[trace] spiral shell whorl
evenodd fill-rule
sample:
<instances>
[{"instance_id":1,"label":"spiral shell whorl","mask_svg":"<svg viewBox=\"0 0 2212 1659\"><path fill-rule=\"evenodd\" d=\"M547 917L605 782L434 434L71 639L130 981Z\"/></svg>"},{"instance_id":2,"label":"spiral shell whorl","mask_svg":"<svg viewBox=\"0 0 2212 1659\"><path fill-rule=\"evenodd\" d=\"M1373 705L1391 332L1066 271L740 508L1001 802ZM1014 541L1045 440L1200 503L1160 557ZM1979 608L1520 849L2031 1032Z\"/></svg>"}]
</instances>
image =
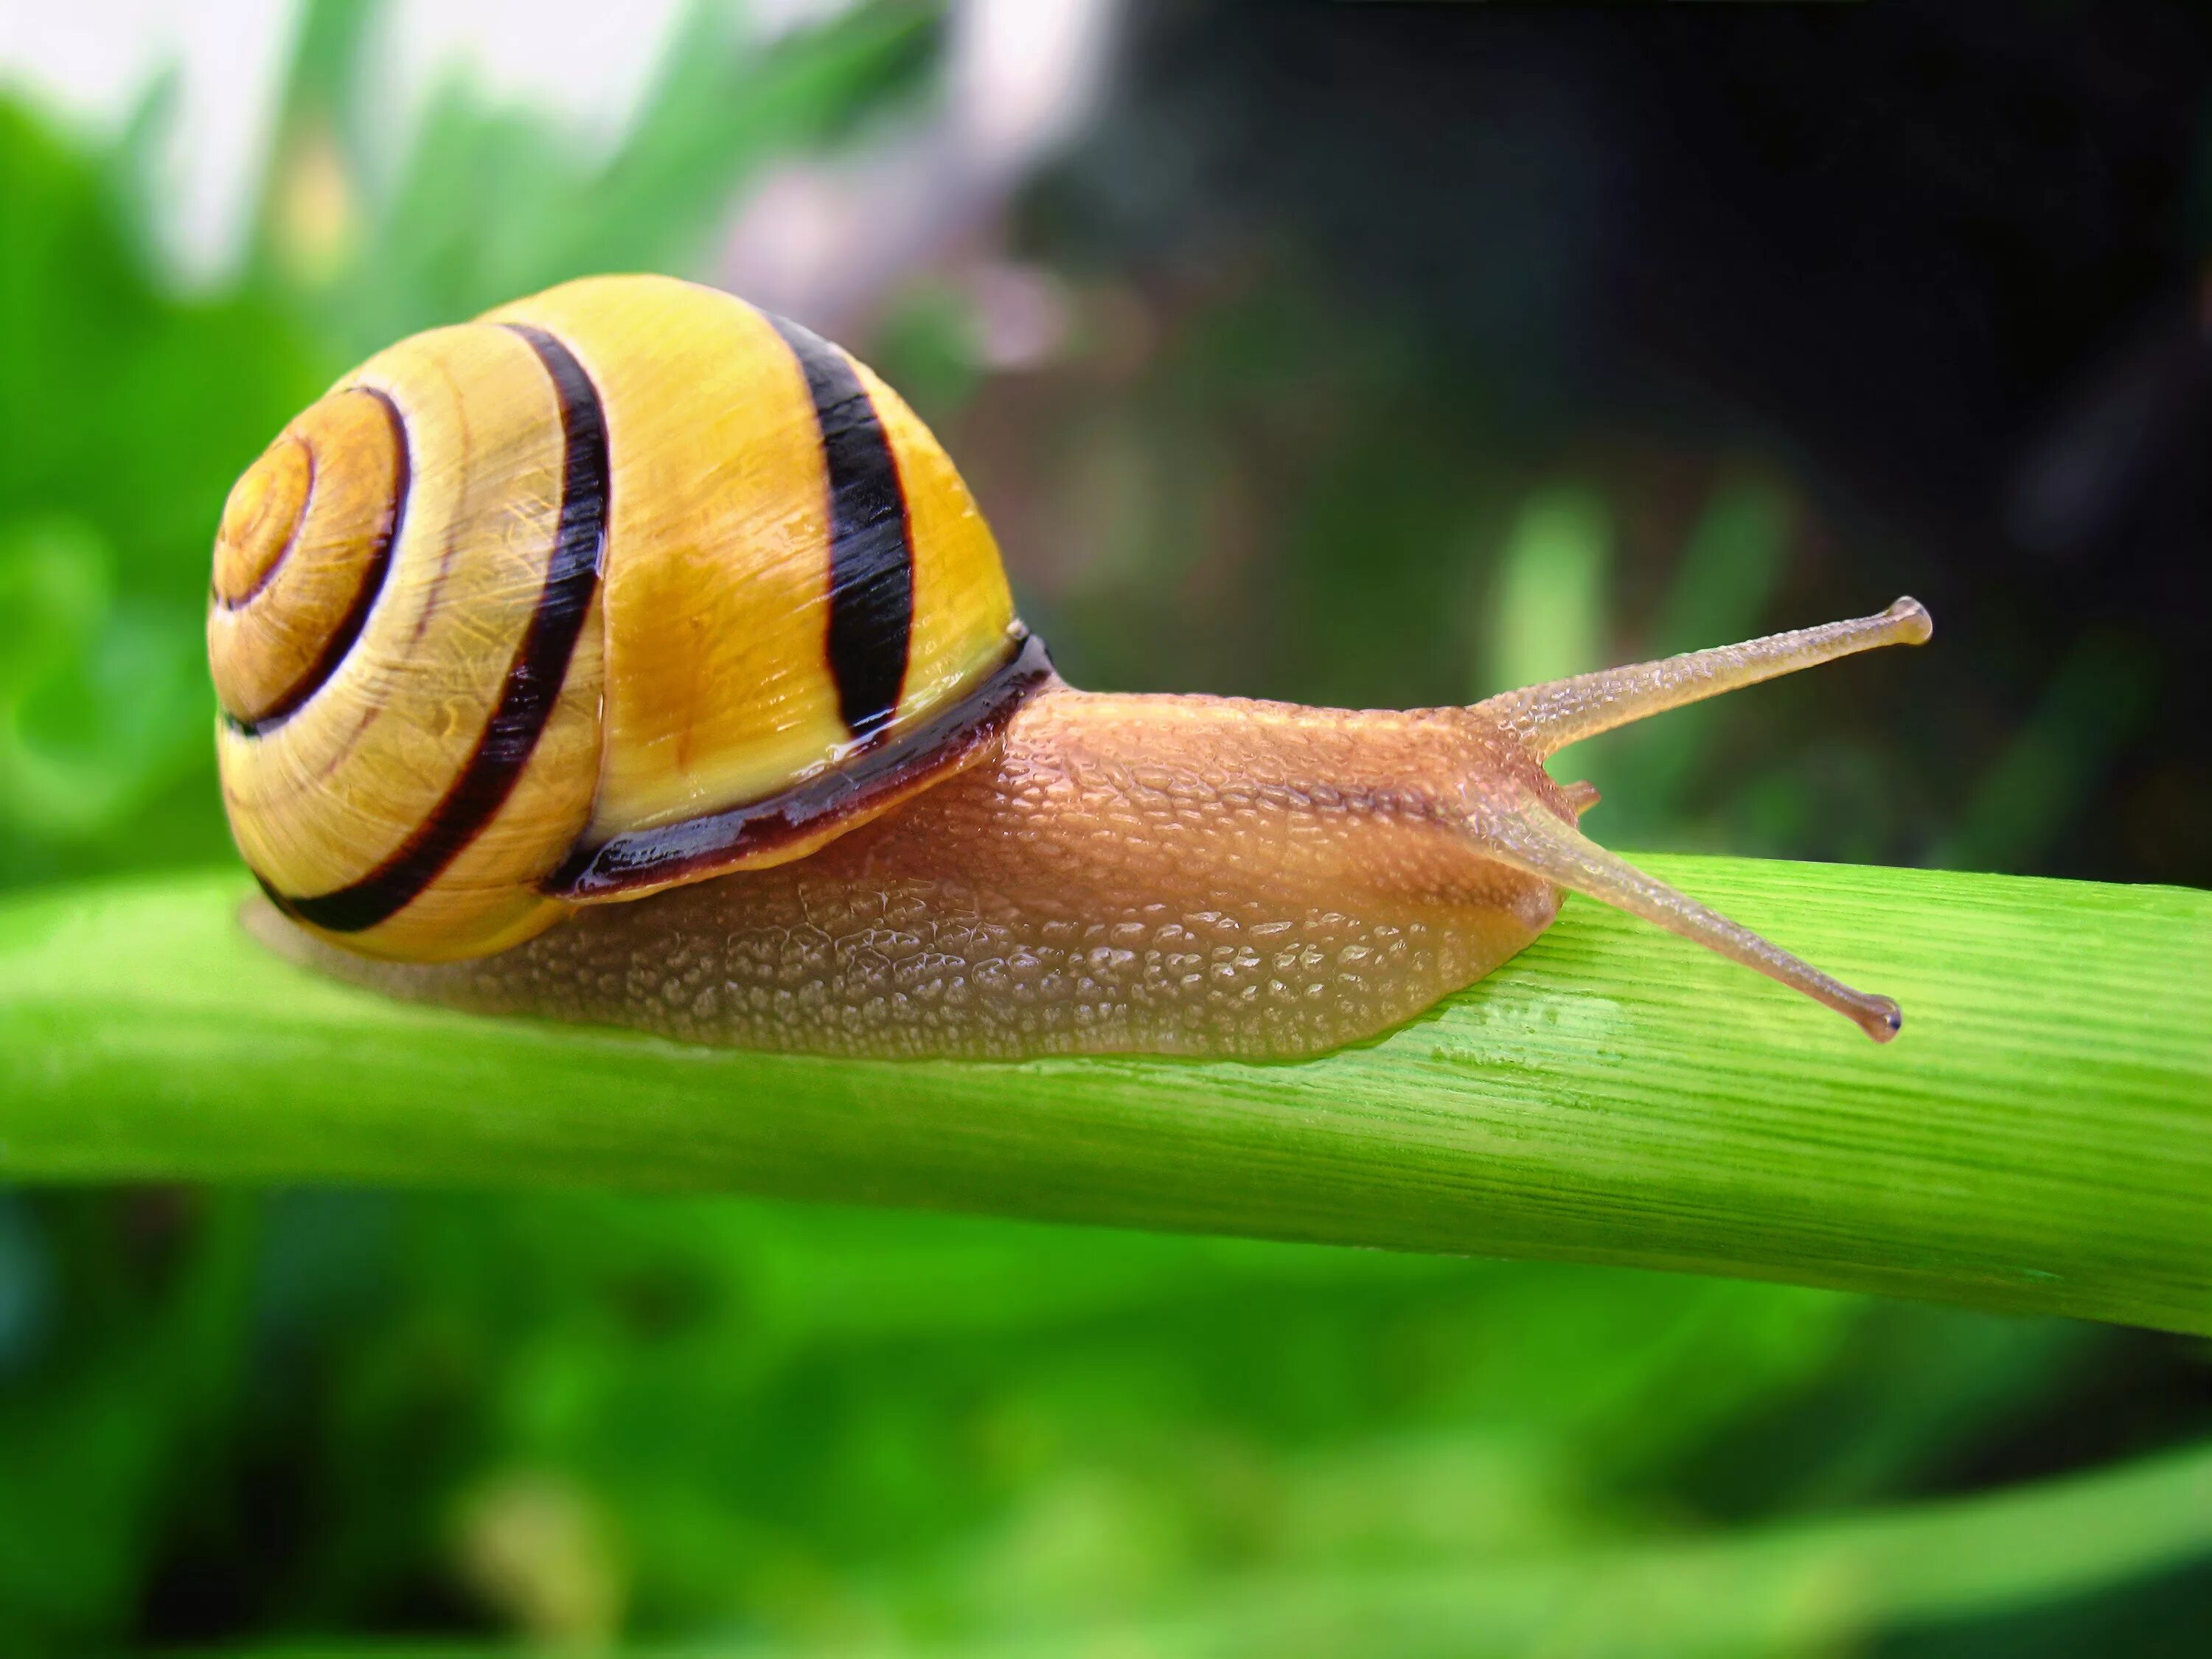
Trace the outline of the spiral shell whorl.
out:
<instances>
[{"instance_id":1,"label":"spiral shell whorl","mask_svg":"<svg viewBox=\"0 0 2212 1659\"><path fill-rule=\"evenodd\" d=\"M313 479L313 456L309 446L288 429L237 483L228 498L217 534L211 596L228 611L241 608L256 597L298 537Z\"/></svg>"},{"instance_id":2,"label":"spiral shell whorl","mask_svg":"<svg viewBox=\"0 0 2212 1659\"><path fill-rule=\"evenodd\" d=\"M234 489L218 542L210 623L210 661L225 714L217 748L233 830L249 866L293 919L367 953L422 959L501 949L566 914L535 890L584 826L597 781L600 643L595 617L609 486L605 423L587 373L558 341L528 328L475 324L417 336L373 360L296 421Z\"/></svg>"},{"instance_id":3,"label":"spiral shell whorl","mask_svg":"<svg viewBox=\"0 0 2212 1659\"><path fill-rule=\"evenodd\" d=\"M354 389L325 398L296 419L239 481L228 501L216 544L208 632L211 672L221 707L234 721L251 725L283 719L320 688L353 644L386 577L392 542L408 491L409 459L401 418L389 398L371 389Z\"/></svg>"}]
</instances>

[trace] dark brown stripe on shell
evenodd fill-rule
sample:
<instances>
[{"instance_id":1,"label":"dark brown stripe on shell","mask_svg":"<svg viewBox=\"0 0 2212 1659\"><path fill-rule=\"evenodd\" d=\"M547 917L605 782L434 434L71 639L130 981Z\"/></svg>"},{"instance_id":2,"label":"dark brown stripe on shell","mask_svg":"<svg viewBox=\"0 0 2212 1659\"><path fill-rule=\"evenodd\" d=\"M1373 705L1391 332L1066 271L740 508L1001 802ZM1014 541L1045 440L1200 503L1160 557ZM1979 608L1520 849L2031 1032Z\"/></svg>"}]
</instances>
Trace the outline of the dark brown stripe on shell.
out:
<instances>
[{"instance_id":1,"label":"dark brown stripe on shell","mask_svg":"<svg viewBox=\"0 0 2212 1659\"><path fill-rule=\"evenodd\" d=\"M1018 631L1011 638L1007 659L975 690L934 718L865 750L836 768L774 797L684 823L617 836L595 846L580 847L542 886L548 896L577 901L607 898L635 889L665 885L726 871L734 860L757 855L819 831L824 821L863 811L933 773L955 769L993 741L1027 697L1052 678L1053 668L1042 641Z\"/></svg>"},{"instance_id":2,"label":"dark brown stripe on shell","mask_svg":"<svg viewBox=\"0 0 2212 1659\"><path fill-rule=\"evenodd\" d=\"M233 730L249 737L258 737L283 724L329 682L356 642L384 587L394 545L403 526L413 477L407 427L396 403L380 389L362 387L384 410L394 437L394 461L386 514L374 539L358 584L346 612L315 659L263 715L244 721L225 712L222 717ZM300 522L276 564L288 558L313 507L313 482L320 469L310 446L310 488ZM275 574L275 564L252 591L257 595ZM242 609L250 597L231 609Z\"/></svg>"},{"instance_id":3,"label":"dark brown stripe on shell","mask_svg":"<svg viewBox=\"0 0 2212 1659\"><path fill-rule=\"evenodd\" d=\"M361 880L333 892L304 898L270 893L278 908L299 921L336 933L362 932L387 919L422 893L472 842L508 799L552 714L602 573L610 507L611 471L605 414L595 387L574 356L552 335L528 325L507 325L539 356L558 395L565 443L561 504L554 544L538 600L502 684L499 702L459 775L425 820L393 855Z\"/></svg>"},{"instance_id":4,"label":"dark brown stripe on shell","mask_svg":"<svg viewBox=\"0 0 2212 1659\"><path fill-rule=\"evenodd\" d=\"M842 350L795 323L763 313L799 361L812 399L828 472L830 530L830 562L827 655L845 726L856 737L864 737L889 723L902 696L908 662L913 618L913 556L908 507L889 438L858 375Z\"/></svg>"}]
</instances>

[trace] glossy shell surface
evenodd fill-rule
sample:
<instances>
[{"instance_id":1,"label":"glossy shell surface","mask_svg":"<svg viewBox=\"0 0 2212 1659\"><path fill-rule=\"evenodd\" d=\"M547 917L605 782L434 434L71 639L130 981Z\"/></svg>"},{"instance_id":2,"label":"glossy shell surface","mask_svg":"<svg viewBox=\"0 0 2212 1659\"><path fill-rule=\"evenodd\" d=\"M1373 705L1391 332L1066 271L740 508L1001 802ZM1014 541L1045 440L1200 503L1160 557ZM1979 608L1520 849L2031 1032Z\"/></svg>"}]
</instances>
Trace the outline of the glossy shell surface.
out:
<instances>
[{"instance_id":1,"label":"glossy shell surface","mask_svg":"<svg viewBox=\"0 0 2212 1659\"><path fill-rule=\"evenodd\" d=\"M233 490L217 539L208 629L225 799L241 853L281 909L312 930L355 951L415 961L487 954L537 933L577 904L802 856L973 757L983 732L1043 671L1024 647L993 538L941 447L895 393L840 349L721 293L662 277L605 277L567 284L465 325L415 336L368 362L289 425Z\"/></svg>"}]
</instances>

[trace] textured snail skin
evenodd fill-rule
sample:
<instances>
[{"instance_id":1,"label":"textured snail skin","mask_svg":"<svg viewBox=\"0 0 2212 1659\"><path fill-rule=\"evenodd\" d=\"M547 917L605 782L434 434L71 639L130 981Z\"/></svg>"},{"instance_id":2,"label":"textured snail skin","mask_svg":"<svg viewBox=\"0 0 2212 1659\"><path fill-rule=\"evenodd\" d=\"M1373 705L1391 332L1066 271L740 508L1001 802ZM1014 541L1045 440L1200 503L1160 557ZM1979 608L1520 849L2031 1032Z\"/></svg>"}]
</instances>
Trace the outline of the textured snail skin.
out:
<instances>
[{"instance_id":1,"label":"textured snail skin","mask_svg":"<svg viewBox=\"0 0 2212 1659\"><path fill-rule=\"evenodd\" d=\"M1556 888L1482 855L1466 824L1487 802L1505 799L1574 822L1571 798L1499 724L1473 711L1348 712L1226 698L1086 695L1056 683L1024 704L992 757L799 861L712 878L630 902L596 906L506 953L465 963L379 963L323 945L265 911L256 931L322 969L392 994L473 1009L628 1025L688 1041L851 1055L984 1057L1130 1051L1290 1059L1384 1030L1494 968L1535 938L1557 912Z\"/></svg>"},{"instance_id":2,"label":"textured snail skin","mask_svg":"<svg viewBox=\"0 0 2212 1659\"><path fill-rule=\"evenodd\" d=\"M1137 1051L1261 1059L1296 1059L1381 1032L1492 971L1547 927L1566 889L1619 906L1779 981L1887 1042L1902 1023L1894 1002L1852 989L1587 841L1576 827L1596 792L1552 780L1543 762L1563 744L1665 709L1854 653L1930 637L1928 613L1908 598L1880 614L1526 689L1469 708L1353 712L1216 697L1087 695L1052 678L1028 697L973 763L801 859L579 911L564 924L499 955L446 964L382 963L329 947L263 905L248 921L271 946L325 972L395 995L481 1011L626 1025L687 1041L854 1056L999 1058Z\"/></svg>"}]
</instances>

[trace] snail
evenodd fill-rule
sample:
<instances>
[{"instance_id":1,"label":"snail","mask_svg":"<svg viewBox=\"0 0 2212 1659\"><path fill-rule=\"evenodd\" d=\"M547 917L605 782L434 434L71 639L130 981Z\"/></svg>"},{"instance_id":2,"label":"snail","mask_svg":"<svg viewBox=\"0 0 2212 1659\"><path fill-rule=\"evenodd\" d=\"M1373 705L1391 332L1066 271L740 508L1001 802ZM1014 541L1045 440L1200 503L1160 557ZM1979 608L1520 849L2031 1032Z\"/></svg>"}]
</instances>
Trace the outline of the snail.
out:
<instances>
[{"instance_id":1,"label":"snail","mask_svg":"<svg viewBox=\"0 0 2212 1659\"><path fill-rule=\"evenodd\" d=\"M1904 599L1878 615L1518 690L1468 708L1352 712L1215 696L1091 694L1067 686L1017 618L994 540L947 456L895 392L836 346L718 291L659 276L583 279L387 349L297 417L235 484L217 531L208 628L222 793L236 844L264 892L246 916L255 934L292 958L392 994L476 1010L627 1025L691 1042L854 1055L986 1057L1127 1051L1276 1059L1309 1055L1387 1030L1492 970L1549 926L1566 890L1623 908L1798 989L1885 1042L1899 1028L1895 1003L1851 989L1597 847L1577 828L1596 791L1551 779L1545 761L1579 738L1850 653L1930 636L1925 610Z\"/></svg>"}]
</instances>

